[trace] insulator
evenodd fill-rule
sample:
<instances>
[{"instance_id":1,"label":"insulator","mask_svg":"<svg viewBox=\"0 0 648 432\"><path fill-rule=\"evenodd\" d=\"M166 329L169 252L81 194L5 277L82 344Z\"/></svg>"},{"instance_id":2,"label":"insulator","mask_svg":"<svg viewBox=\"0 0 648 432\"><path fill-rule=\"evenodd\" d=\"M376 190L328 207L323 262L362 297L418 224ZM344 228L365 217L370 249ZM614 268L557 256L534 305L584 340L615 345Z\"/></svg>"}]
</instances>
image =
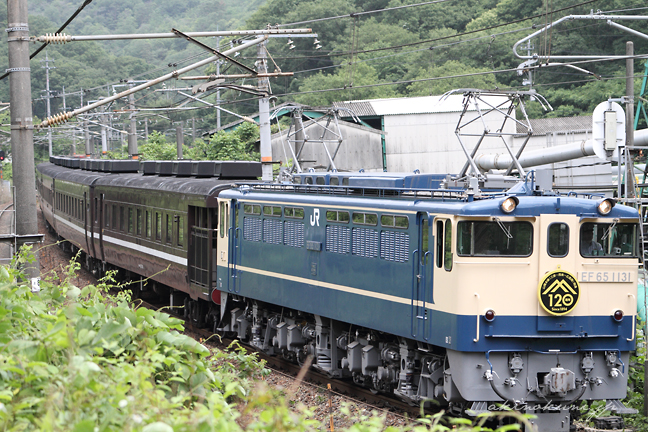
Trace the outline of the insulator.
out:
<instances>
[{"instance_id":1,"label":"insulator","mask_svg":"<svg viewBox=\"0 0 648 432\"><path fill-rule=\"evenodd\" d=\"M51 44L64 44L71 40L71 36L69 36L64 33L58 34L52 33L48 33L38 39L42 42L43 42Z\"/></svg>"},{"instance_id":2,"label":"insulator","mask_svg":"<svg viewBox=\"0 0 648 432\"><path fill-rule=\"evenodd\" d=\"M72 113L60 113L48 118L46 121L46 125L49 126L53 126L58 125L64 123L68 120L73 117Z\"/></svg>"}]
</instances>

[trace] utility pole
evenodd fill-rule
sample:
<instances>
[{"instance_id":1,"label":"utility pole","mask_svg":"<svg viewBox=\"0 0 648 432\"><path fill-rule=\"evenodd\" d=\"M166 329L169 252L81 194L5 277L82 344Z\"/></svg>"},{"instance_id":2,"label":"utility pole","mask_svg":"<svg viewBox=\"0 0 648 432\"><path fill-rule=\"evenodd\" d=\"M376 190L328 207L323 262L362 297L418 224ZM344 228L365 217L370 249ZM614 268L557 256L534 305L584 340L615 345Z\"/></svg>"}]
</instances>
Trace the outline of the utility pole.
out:
<instances>
[{"instance_id":1,"label":"utility pole","mask_svg":"<svg viewBox=\"0 0 648 432\"><path fill-rule=\"evenodd\" d=\"M46 51L46 56L45 60L40 60L45 62L46 66L42 67L46 70L46 94L47 112L47 116L50 117L51 115L51 110L50 97L51 99L49 76L49 69L55 69L55 67L50 67L49 64L50 61L55 61L49 59L47 49ZM53 156L52 149L52 133L51 126L48 126L48 133L49 153L50 158Z\"/></svg>"},{"instance_id":2,"label":"utility pole","mask_svg":"<svg viewBox=\"0 0 648 432\"><path fill-rule=\"evenodd\" d=\"M148 118L146 118L144 119L145 127L145 138L148 143L149 132L148 129Z\"/></svg>"},{"instance_id":3,"label":"utility pole","mask_svg":"<svg viewBox=\"0 0 648 432\"><path fill-rule=\"evenodd\" d=\"M102 105L100 110L101 112L100 118L101 128L101 152L104 156L107 152L107 129L105 123L105 106Z\"/></svg>"},{"instance_id":4,"label":"utility pole","mask_svg":"<svg viewBox=\"0 0 648 432\"><path fill-rule=\"evenodd\" d=\"M29 54L29 34L27 0L7 0L8 36L8 55L10 79L10 107L11 130L12 162L16 198L15 205L16 236L38 236L33 138L33 122L31 100L31 84ZM31 263L26 263L24 270L26 275L31 281L31 289L35 292L40 290L40 271L38 258L35 254L35 261Z\"/></svg>"},{"instance_id":5,"label":"utility pole","mask_svg":"<svg viewBox=\"0 0 648 432\"><path fill-rule=\"evenodd\" d=\"M135 114L135 100L134 95L132 92L129 96L129 106L130 112L129 116L130 120L130 129L128 137L128 151L130 159L138 159L137 131L137 128ZM132 84L128 86L132 88ZM129 82L133 80L130 78Z\"/></svg>"},{"instance_id":6,"label":"utility pole","mask_svg":"<svg viewBox=\"0 0 648 432\"><path fill-rule=\"evenodd\" d=\"M259 99L259 113L260 135L260 152L262 167L262 180L271 182L273 180L272 163L272 157L271 136L269 114L269 100L268 95L270 90L268 78L259 78L258 87L260 91L266 92L266 96ZM265 41L258 45L258 51L257 70L259 74L265 74L267 71Z\"/></svg>"},{"instance_id":7,"label":"utility pole","mask_svg":"<svg viewBox=\"0 0 648 432\"><path fill-rule=\"evenodd\" d=\"M216 104L219 108L221 104L220 93L220 87L217 87L216 92ZM220 110L216 110L217 112L217 130L220 130L221 126L221 114ZM220 77L220 67L221 61L219 58L216 62L216 75ZM216 50L220 52L220 44L221 36L217 37ZM218 25L217 28L218 31Z\"/></svg>"},{"instance_id":8,"label":"utility pole","mask_svg":"<svg viewBox=\"0 0 648 432\"><path fill-rule=\"evenodd\" d=\"M65 88L66 87L62 86L62 91L63 107L63 111L66 112L67 110L66 103L66 99Z\"/></svg>"}]
</instances>

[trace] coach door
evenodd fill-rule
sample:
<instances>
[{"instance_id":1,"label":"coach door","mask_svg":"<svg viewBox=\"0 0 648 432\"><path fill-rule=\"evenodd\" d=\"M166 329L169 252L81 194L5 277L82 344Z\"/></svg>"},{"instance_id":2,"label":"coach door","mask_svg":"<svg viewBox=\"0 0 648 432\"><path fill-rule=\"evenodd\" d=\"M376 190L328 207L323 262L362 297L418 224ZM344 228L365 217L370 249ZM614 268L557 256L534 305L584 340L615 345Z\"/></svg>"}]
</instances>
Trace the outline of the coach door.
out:
<instances>
[{"instance_id":1,"label":"coach door","mask_svg":"<svg viewBox=\"0 0 648 432\"><path fill-rule=\"evenodd\" d=\"M218 231L212 228L217 222L215 213L209 208L193 206L188 206L189 216L188 272L191 291L197 293L212 289L212 245Z\"/></svg>"},{"instance_id":2,"label":"coach door","mask_svg":"<svg viewBox=\"0 0 648 432\"><path fill-rule=\"evenodd\" d=\"M218 289L222 291L234 292L238 292L240 288L237 283L238 279L238 275L236 265L240 256L238 244L240 240L240 236L237 229L236 218L237 211L232 208L237 205L234 201L219 198L219 220L217 250L217 267Z\"/></svg>"},{"instance_id":3,"label":"coach door","mask_svg":"<svg viewBox=\"0 0 648 432\"><path fill-rule=\"evenodd\" d=\"M411 309L412 307L411 332L413 337L423 337L426 341L430 335L431 320L430 312L428 307L432 298L432 288L433 284L432 273L434 250L429 246L434 244L429 221L429 217L427 213L417 213L417 243L416 248L412 253L413 275L412 282L412 296Z\"/></svg>"}]
</instances>

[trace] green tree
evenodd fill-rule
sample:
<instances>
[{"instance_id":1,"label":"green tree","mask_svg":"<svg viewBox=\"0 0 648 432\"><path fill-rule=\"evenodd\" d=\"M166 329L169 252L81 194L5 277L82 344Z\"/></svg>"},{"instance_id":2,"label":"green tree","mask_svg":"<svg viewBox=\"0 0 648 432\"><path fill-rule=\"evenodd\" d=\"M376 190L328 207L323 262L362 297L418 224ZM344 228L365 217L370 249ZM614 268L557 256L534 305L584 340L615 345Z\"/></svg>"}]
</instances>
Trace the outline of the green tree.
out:
<instances>
[{"instance_id":1,"label":"green tree","mask_svg":"<svg viewBox=\"0 0 648 432\"><path fill-rule=\"evenodd\" d=\"M146 143L138 147L138 151L142 160L173 160L177 159L177 145L175 144L168 143L165 136L159 132L155 131L150 134ZM183 153L184 155L184 148Z\"/></svg>"},{"instance_id":2,"label":"green tree","mask_svg":"<svg viewBox=\"0 0 648 432\"><path fill-rule=\"evenodd\" d=\"M254 151L254 145L259 139L259 127L253 124L244 122L236 129L230 132L224 131L220 131L212 136L208 143L198 139L194 147L188 153L193 159L220 160L259 160L259 153Z\"/></svg>"}]
</instances>

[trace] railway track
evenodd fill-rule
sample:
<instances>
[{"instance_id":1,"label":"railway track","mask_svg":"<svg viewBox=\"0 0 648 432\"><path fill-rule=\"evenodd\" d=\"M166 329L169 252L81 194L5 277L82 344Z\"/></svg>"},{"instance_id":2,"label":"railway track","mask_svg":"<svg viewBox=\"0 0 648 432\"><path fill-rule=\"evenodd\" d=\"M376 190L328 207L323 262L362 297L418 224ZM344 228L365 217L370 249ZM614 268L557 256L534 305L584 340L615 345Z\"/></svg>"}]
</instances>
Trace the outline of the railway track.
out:
<instances>
[{"instance_id":1,"label":"railway track","mask_svg":"<svg viewBox=\"0 0 648 432\"><path fill-rule=\"evenodd\" d=\"M349 380L336 379L311 368L302 371L302 366L296 364L286 360L279 356L270 356L250 346L242 345L247 351L257 353L258 357L266 362L267 367L277 373L283 374L295 379L300 379L309 384L316 386L320 389L342 397L356 404L366 405L369 411L382 411L401 418L403 422L408 422L421 416L421 409L387 395L377 394L367 389L360 387ZM226 338L214 338L213 333L205 329L196 327L182 315L172 312L166 311L179 319L183 320L187 334L198 340L202 340L204 344L223 350L227 348L234 340ZM138 298L141 306L157 310L169 305L153 304ZM435 412L426 410L425 414L431 414Z\"/></svg>"}]
</instances>

